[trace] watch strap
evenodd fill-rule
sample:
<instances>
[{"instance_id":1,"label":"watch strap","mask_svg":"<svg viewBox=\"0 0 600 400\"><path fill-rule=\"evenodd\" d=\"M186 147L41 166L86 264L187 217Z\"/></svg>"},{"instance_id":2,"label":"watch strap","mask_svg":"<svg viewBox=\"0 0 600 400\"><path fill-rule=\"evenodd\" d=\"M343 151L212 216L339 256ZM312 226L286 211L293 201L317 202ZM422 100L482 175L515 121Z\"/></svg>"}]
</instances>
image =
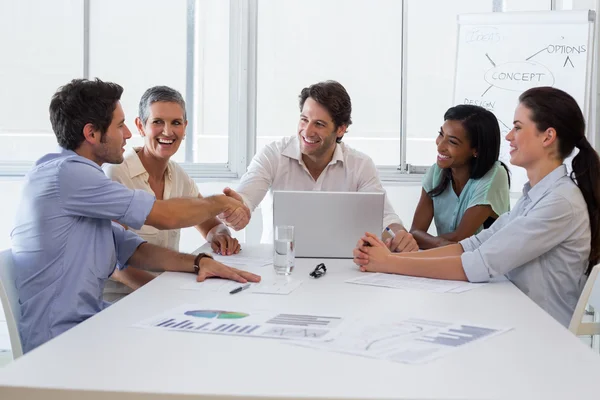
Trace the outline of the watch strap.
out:
<instances>
[{"instance_id":1,"label":"watch strap","mask_svg":"<svg viewBox=\"0 0 600 400\"><path fill-rule=\"evenodd\" d=\"M210 255L206 253L200 253L195 257L194 264L194 271L196 275L198 275L200 271L200 267L201 259L205 257L212 258L210 259L214 258Z\"/></svg>"}]
</instances>

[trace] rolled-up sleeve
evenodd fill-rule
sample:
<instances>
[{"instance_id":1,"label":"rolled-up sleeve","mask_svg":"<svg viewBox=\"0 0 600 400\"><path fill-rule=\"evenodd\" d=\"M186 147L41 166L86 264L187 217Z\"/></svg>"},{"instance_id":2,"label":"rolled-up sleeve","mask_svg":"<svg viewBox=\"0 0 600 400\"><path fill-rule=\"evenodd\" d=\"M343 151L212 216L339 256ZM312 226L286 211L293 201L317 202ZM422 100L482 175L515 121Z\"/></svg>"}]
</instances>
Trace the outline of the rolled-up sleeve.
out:
<instances>
[{"instance_id":1,"label":"rolled-up sleeve","mask_svg":"<svg viewBox=\"0 0 600 400\"><path fill-rule=\"evenodd\" d=\"M99 168L77 159L72 159L62 163L58 176L59 182L60 199L63 210L68 213L74 215L95 218L101 218L115 220L137 229L141 228L152 208L155 201L154 196L142 190L132 190L117 182L111 180Z\"/></svg>"},{"instance_id":2,"label":"rolled-up sleeve","mask_svg":"<svg viewBox=\"0 0 600 400\"><path fill-rule=\"evenodd\" d=\"M113 237L115 245L117 257L117 268L120 270L126 268L128 261L139 246L146 241L133 232L125 229L120 225L114 222L112 224Z\"/></svg>"},{"instance_id":3,"label":"rolled-up sleeve","mask_svg":"<svg viewBox=\"0 0 600 400\"><path fill-rule=\"evenodd\" d=\"M480 233L467 238L459 242L463 248L463 251L468 252L473 251L478 248L484 243L497 231L501 228L508 223L510 217L510 213L505 213L498 218L492 225L491 227L480 232Z\"/></svg>"},{"instance_id":4,"label":"rolled-up sleeve","mask_svg":"<svg viewBox=\"0 0 600 400\"><path fill-rule=\"evenodd\" d=\"M485 282L496 275L503 275L545 253L565 240L573 231L574 227L569 225L573 215L571 204L561 196L549 196L542 199L527 215L521 215L509 220L506 213L496 221L489 230L484 230L480 234L460 242L465 252L461 255L461 259L464 271L470 282ZM497 227L498 221L503 223Z\"/></svg>"}]
</instances>

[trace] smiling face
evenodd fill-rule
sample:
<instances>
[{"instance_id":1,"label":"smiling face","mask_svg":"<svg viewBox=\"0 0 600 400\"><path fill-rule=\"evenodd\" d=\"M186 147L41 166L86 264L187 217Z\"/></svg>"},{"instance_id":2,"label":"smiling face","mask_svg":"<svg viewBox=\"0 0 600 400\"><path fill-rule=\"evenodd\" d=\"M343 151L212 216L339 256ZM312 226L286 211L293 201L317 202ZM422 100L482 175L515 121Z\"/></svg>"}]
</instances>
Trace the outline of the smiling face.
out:
<instances>
[{"instance_id":1,"label":"smiling face","mask_svg":"<svg viewBox=\"0 0 600 400\"><path fill-rule=\"evenodd\" d=\"M522 104L519 104L515 111L514 117L513 128L506 136L506 140L510 142L510 162L514 165L520 166L526 168L532 166L534 163L543 158L546 151L544 148L544 141L547 135L539 131L535 123L531 119L531 111Z\"/></svg>"},{"instance_id":2,"label":"smiling face","mask_svg":"<svg viewBox=\"0 0 600 400\"><path fill-rule=\"evenodd\" d=\"M100 141L95 145L93 151L95 160L100 166L104 163L119 164L123 162L124 147L127 139L131 138L131 133L125 124L125 116L120 102L118 102L113 113L112 121L106 132L101 136L99 131L94 133L100 135Z\"/></svg>"},{"instance_id":3,"label":"smiling face","mask_svg":"<svg viewBox=\"0 0 600 400\"><path fill-rule=\"evenodd\" d=\"M446 120L442 126L436 141L438 153L437 160L437 165L441 168L455 168L470 165L472 158L477 155L476 149L472 148L466 132L461 122L453 120Z\"/></svg>"},{"instance_id":4,"label":"smiling face","mask_svg":"<svg viewBox=\"0 0 600 400\"><path fill-rule=\"evenodd\" d=\"M346 130L346 126L336 127L327 109L310 97L306 99L303 106L298 127L298 137L302 154L310 157L316 160L321 160L328 157L331 160L336 144L336 139L343 136Z\"/></svg>"},{"instance_id":5,"label":"smiling face","mask_svg":"<svg viewBox=\"0 0 600 400\"><path fill-rule=\"evenodd\" d=\"M159 159L170 159L177 151L185 135L185 131L187 124L182 107L178 104L173 102L155 102L150 105L148 118L144 124L140 118L136 118L136 125L141 136L144 136L144 146L150 154Z\"/></svg>"}]
</instances>

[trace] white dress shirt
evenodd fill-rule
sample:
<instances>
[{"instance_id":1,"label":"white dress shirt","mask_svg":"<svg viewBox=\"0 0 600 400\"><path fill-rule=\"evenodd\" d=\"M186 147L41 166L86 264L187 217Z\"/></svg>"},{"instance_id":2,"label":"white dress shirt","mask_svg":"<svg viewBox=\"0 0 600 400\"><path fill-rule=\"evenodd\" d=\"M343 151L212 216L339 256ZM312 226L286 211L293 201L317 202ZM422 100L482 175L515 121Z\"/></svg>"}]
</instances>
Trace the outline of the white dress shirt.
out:
<instances>
[{"instance_id":1,"label":"white dress shirt","mask_svg":"<svg viewBox=\"0 0 600 400\"><path fill-rule=\"evenodd\" d=\"M376 167L371 158L365 154L351 148L343 143L337 143L332 159L320 175L317 180L312 177L302 159L302 155L297 136L294 135L269 144L256 154L238 186L237 191L242 197L245 204L253 211L265 199L262 206L263 222L263 229L262 242L272 242L272 191L276 190L356 192L385 192L378 175ZM395 213L386 195L384 210L383 228L393 223L402 224L401 220Z\"/></svg>"},{"instance_id":2,"label":"white dress shirt","mask_svg":"<svg viewBox=\"0 0 600 400\"><path fill-rule=\"evenodd\" d=\"M568 326L586 280L584 273L587 267L591 246L590 220L586 203L580 190L570 178L565 165L561 165L532 187L527 183L524 188L522 197L511 211L500 216L490 228L460 242L465 252L461 256L464 272L470 282L485 282L497 275L504 275L535 302L563 325Z\"/></svg>"},{"instance_id":3,"label":"white dress shirt","mask_svg":"<svg viewBox=\"0 0 600 400\"><path fill-rule=\"evenodd\" d=\"M120 164L105 164L103 168L106 175L111 179L118 182L131 189L141 189L154 195L153 191L148 182L149 174L144 167L137 153L141 148L135 148L125 153L124 162ZM181 197L198 197L199 193L196 184L183 169L175 161L169 161L165 175L165 183L163 195L164 200ZM129 228L149 243L179 251L180 229L163 230L147 225L143 225L140 230ZM115 301L132 292L130 288L116 281L108 280L104 292L106 301Z\"/></svg>"}]
</instances>

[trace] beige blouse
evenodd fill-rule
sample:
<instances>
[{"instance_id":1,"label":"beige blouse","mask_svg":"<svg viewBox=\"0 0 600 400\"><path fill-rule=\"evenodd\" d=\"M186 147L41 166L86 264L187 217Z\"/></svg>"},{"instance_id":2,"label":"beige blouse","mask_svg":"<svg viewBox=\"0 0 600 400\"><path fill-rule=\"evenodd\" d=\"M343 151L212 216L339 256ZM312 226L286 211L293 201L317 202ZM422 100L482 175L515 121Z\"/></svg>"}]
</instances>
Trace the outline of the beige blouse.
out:
<instances>
[{"instance_id":1,"label":"beige blouse","mask_svg":"<svg viewBox=\"0 0 600 400\"><path fill-rule=\"evenodd\" d=\"M148 182L149 174L145 169L137 153L141 149L138 147L126 152L123 164L105 164L103 168L105 173L109 178L122 184L131 189L140 189L155 195ZM169 161L165 175L165 182L163 199L182 197L198 197L199 193L196 184L183 169L180 165L173 161ZM150 243L178 251L180 239L180 229L166 230L160 230L148 225L144 225L139 230L128 228ZM126 294L131 293L131 289L120 283L108 280L104 292L105 300L114 301L122 298Z\"/></svg>"}]
</instances>

